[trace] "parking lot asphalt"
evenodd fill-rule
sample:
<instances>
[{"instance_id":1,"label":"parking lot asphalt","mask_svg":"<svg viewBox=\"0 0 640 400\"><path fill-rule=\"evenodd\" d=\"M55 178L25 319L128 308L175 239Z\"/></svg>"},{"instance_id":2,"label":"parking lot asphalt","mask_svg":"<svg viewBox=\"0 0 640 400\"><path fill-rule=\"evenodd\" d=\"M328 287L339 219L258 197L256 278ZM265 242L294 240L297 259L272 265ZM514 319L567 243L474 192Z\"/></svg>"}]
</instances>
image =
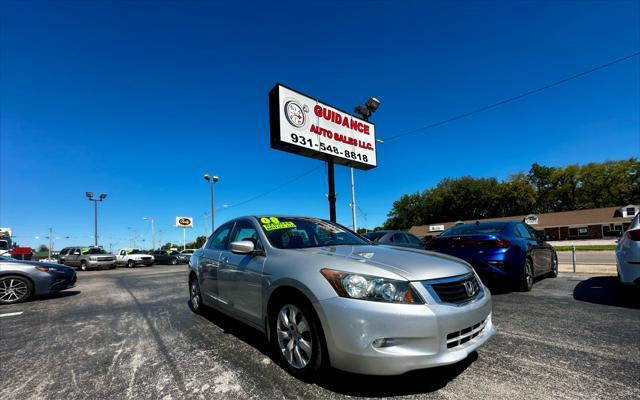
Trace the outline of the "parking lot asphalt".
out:
<instances>
[{"instance_id":1,"label":"parking lot asphalt","mask_svg":"<svg viewBox=\"0 0 640 400\"><path fill-rule=\"evenodd\" d=\"M496 399L532 399L549 398L572 399L636 399L640 397L640 300L637 292L621 291L613 277L567 274L537 282L531 293L504 292L494 294L494 322L499 332L489 343L457 365L417 371L397 377L372 377L329 371L310 384L294 379L270 359L264 337L253 329L215 312L207 312L205 316L195 315L189 310L185 265L143 268L80 272L77 287L58 295L0 308L0 399L161 399L204 398L246 399L374 397Z\"/></svg>"}]
</instances>

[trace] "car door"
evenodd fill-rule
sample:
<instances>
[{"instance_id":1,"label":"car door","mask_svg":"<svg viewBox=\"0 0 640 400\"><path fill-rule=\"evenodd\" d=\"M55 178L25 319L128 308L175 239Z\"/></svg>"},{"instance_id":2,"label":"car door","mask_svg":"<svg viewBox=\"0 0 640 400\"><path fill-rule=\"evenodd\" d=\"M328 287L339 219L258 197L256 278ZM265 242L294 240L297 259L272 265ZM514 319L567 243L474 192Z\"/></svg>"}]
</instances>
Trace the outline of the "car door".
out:
<instances>
[{"instance_id":1,"label":"car door","mask_svg":"<svg viewBox=\"0 0 640 400\"><path fill-rule=\"evenodd\" d=\"M223 306L227 304L225 300L220 298L219 293L219 280L218 278L220 253L226 248L231 231L233 227L233 222L221 225L209 238L202 250L202 254L199 260L198 268L201 273L201 292L205 303Z\"/></svg>"},{"instance_id":2,"label":"car door","mask_svg":"<svg viewBox=\"0 0 640 400\"><path fill-rule=\"evenodd\" d=\"M126 264L126 257L127 255L126 250L120 250L118 254L116 256L116 262L119 264Z\"/></svg>"},{"instance_id":3,"label":"car door","mask_svg":"<svg viewBox=\"0 0 640 400\"><path fill-rule=\"evenodd\" d=\"M167 254L165 251L161 251L160 250L153 252L154 259L157 264L165 264L167 261Z\"/></svg>"},{"instance_id":4,"label":"car door","mask_svg":"<svg viewBox=\"0 0 640 400\"><path fill-rule=\"evenodd\" d=\"M70 249L66 257L65 258L65 264L69 265L70 266L79 266L80 263L79 260L81 252L81 248L74 248Z\"/></svg>"},{"instance_id":5,"label":"car door","mask_svg":"<svg viewBox=\"0 0 640 400\"><path fill-rule=\"evenodd\" d=\"M222 299L228 302L235 312L240 316L257 324L261 324L262 304L262 282L264 262L266 258L256 225L248 219L243 219L236 222L234 229L226 247L221 253L219 272L219 294ZM244 240L253 241L256 252L249 254L234 254L230 248L230 243Z\"/></svg>"},{"instance_id":6,"label":"car door","mask_svg":"<svg viewBox=\"0 0 640 400\"><path fill-rule=\"evenodd\" d=\"M533 236L531 231L527 227L524 223L518 223L516 226L516 230L518 234L525 242L527 247L527 251L531 258L533 263L534 271L534 275L538 275L546 270L545 266L541 264L541 258L540 254L541 246L537 238Z\"/></svg>"}]
</instances>

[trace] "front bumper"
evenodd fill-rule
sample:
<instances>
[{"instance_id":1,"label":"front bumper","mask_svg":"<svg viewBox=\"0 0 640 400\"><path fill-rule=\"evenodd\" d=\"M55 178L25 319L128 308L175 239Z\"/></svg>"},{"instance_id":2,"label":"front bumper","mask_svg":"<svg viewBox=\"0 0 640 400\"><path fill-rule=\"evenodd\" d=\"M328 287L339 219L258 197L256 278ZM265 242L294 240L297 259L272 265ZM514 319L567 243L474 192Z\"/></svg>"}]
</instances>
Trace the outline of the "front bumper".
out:
<instances>
[{"instance_id":1,"label":"front bumper","mask_svg":"<svg viewBox=\"0 0 640 400\"><path fill-rule=\"evenodd\" d=\"M88 260L87 260L87 265L91 268L107 267L111 267L115 265L115 260L109 261Z\"/></svg>"},{"instance_id":2,"label":"front bumper","mask_svg":"<svg viewBox=\"0 0 640 400\"><path fill-rule=\"evenodd\" d=\"M135 265L144 265L151 266L154 262L154 260L152 259L135 259L133 260Z\"/></svg>"},{"instance_id":3,"label":"front bumper","mask_svg":"<svg viewBox=\"0 0 640 400\"><path fill-rule=\"evenodd\" d=\"M483 344L495 334L495 328L491 320L491 296L485 288L485 295L472 303L461 306L439 304L411 305L382 303L337 297L321 301L314 304L323 325L331 365L336 368L350 372L374 375L397 375L413 370L434 367L459 362ZM375 347L373 343L375 339L393 339L392 344L387 347ZM483 327L473 334L473 338L465 337L466 332L471 332L476 325L481 323ZM447 336L462 338L456 345L448 344Z\"/></svg>"}]
</instances>

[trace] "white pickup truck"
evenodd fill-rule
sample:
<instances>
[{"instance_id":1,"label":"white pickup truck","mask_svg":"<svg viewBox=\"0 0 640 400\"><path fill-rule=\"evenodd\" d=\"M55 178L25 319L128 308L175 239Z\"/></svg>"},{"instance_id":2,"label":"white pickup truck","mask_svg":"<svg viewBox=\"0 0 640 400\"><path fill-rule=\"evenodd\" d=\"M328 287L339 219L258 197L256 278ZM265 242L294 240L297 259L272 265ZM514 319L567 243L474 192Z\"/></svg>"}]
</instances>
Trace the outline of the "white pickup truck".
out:
<instances>
[{"instance_id":1,"label":"white pickup truck","mask_svg":"<svg viewBox=\"0 0 640 400\"><path fill-rule=\"evenodd\" d=\"M126 266L132 268L138 265L151 266L154 262L154 257L138 249L120 249L116 255L116 265L121 266Z\"/></svg>"}]
</instances>

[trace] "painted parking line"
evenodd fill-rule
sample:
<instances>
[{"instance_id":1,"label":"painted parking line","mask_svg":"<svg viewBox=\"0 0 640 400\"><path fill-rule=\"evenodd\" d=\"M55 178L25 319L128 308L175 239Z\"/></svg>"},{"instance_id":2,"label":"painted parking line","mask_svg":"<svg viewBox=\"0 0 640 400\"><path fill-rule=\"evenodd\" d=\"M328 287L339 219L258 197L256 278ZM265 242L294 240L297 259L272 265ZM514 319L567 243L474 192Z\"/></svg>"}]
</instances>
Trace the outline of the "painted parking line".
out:
<instances>
[{"instance_id":1,"label":"painted parking line","mask_svg":"<svg viewBox=\"0 0 640 400\"><path fill-rule=\"evenodd\" d=\"M22 310L21 312L17 312L2 314L0 314L0 318L3 317L17 316L23 314Z\"/></svg>"}]
</instances>

